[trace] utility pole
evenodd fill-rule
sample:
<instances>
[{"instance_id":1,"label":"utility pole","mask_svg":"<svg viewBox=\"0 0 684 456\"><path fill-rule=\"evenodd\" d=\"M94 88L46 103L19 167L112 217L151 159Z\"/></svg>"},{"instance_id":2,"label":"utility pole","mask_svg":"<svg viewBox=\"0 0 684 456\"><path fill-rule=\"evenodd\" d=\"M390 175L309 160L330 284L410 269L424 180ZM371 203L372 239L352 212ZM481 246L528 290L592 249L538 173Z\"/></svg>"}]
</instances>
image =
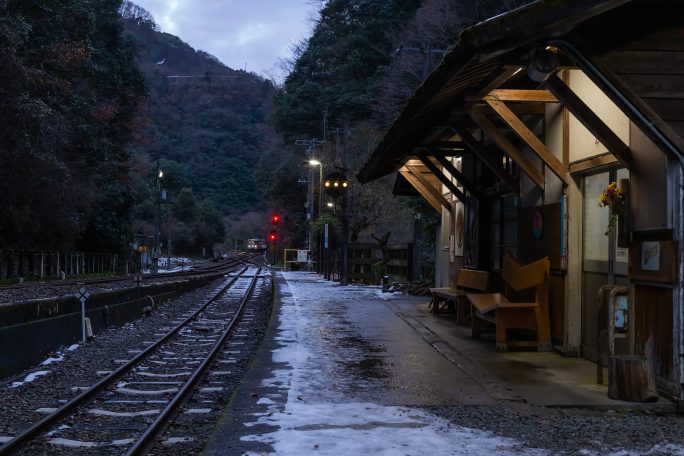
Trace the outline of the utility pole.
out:
<instances>
[{"instance_id":1,"label":"utility pole","mask_svg":"<svg viewBox=\"0 0 684 456\"><path fill-rule=\"evenodd\" d=\"M313 196L314 192L313 181L313 169L309 167L308 187L306 208L307 208L306 242L308 249L311 253L313 244L311 225L313 221L314 205ZM306 146L308 155L307 161L313 160L313 153L317 145L321 145L325 143L325 140L321 140L313 138L309 140L296 140L295 145Z\"/></svg>"},{"instance_id":2,"label":"utility pole","mask_svg":"<svg viewBox=\"0 0 684 456\"><path fill-rule=\"evenodd\" d=\"M159 258L161 254L160 241L161 208L161 183L162 171L160 170L159 159L156 160L156 174L155 197L155 224L153 262L153 273L157 273L158 271Z\"/></svg>"}]
</instances>

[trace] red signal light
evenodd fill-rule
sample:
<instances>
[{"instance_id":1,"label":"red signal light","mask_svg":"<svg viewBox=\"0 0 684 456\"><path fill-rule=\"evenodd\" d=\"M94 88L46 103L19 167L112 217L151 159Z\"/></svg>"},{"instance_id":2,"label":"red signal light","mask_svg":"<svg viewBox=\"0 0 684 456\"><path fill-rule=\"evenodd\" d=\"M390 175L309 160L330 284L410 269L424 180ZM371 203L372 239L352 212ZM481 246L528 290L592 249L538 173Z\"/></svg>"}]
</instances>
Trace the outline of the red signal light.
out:
<instances>
[{"instance_id":1,"label":"red signal light","mask_svg":"<svg viewBox=\"0 0 684 456\"><path fill-rule=\"evenodd\" d=\"M272 216L272 223L277 226L280 220L280 215L278 213L274 213Z\"/></svg>"},{"instance_id":2,"label":"red signal light","mask_svg":"<svg viewBox=\"0 0 684 456\"><path fill-rule=\"evenodd\" d=\"M277 239L277 234L275 230L271 230L269 235L269 239L271 242L275 242Z\"/></svg>"}]
</instances>

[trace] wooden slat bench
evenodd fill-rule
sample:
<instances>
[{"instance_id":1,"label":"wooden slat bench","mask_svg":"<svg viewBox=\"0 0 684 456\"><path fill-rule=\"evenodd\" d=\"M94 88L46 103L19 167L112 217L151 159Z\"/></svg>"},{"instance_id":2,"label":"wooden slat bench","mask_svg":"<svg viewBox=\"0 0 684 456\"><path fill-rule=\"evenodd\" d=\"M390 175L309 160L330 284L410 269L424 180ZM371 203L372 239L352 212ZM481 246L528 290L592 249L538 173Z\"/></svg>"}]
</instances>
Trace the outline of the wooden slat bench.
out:
<instances>
[{"instance_id":1,"label":"wooden slat bench","mask_svg":"<svg viewBox=\"0 0 684 456\"><path fill-rule=\"evenodd\" d=\"M507 351L509 347L520 346L536 346L539 351L550 351L551 347L548 302L550 264L548 256L525 265L521 265L513 256L507 253L503 260L502 278L505 284L505 293L468 294L467 298L472 306L472 338L480 338L482 321L490 322L496 326L496 351ZM508 340L508 329L533 329L536 334L535 340L529 341L516 341ZM519 302L509 299L513 292L519 292L534 289L534 301L526 302Z\"/></svg>"},{"instance_id":2,"label":"wooden slat bench","mask_svg":"<svg viewBox=\"0 0 684 456\"><path fill-rule=\"evenodd\" d=\"M458 275L456 287L438 288L430 288L432 299L430 304L431 312L437 314L446 308L452 311L458 310L457 315L457 323L462 323L465 311L465 306L458 304L460 300L465 299L467 294L486 291L488 286L489 276L488 272L476 270L461 269Z\"/></svg>"}]
</instances>

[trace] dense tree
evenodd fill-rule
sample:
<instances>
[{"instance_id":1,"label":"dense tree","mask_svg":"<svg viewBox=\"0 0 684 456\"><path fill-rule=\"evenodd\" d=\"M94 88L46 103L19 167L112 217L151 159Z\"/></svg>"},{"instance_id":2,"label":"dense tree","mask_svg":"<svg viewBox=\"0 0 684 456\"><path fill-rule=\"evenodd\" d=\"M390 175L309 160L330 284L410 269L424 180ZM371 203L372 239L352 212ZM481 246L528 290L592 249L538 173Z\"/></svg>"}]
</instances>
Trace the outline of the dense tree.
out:
<instances>
[{"instance_id":1,"label":"dense tree","mask_svg":"<svg viewBox=\"0 0 684 456\"><path fill-rule=\"evenodd\" d=\"M324 156L328 166L343 166L351 178L362 167L385 131L399 113L407 99L441 59L443 52L456 43L463 28L486 18L529 2L529 0L329 0L321 3L321 10L311 38L296 48L296 59L290 64L291 71L277 97L275 114L278 127L286 139L320 137L323 113L327 113L330 126L342 128L336 147L319 148L316 153ZM352 179L349 204L350 232L354 240L368 240L373 235L380 236L391 230L391 242L411 240L413 223L406 223L419 213L430 214L435 212L421 200L401 201L390 196L393 179L387 178L362 187ZM425 217L428 237L434 237L433 223L437 223L437 217Z\"/></svg>"},{"instance_id":2,"label":"dense tree","mask_svg":"<svg viewBox=\"0 0 684 456\"><path fill-rule=\"evenodd\" d=\"M127 184L130 179L126 143L131 137L133 116L145 88L144 80L134 64L134 49L130 41L123 38L117 0L10 0L0 3L0 95L3 100L0 109L0 192L4 196L0 200L0 247L25 248L75 248L122 251L130 240L130 210L133 201Z\"/></svg>"}]
</instances>

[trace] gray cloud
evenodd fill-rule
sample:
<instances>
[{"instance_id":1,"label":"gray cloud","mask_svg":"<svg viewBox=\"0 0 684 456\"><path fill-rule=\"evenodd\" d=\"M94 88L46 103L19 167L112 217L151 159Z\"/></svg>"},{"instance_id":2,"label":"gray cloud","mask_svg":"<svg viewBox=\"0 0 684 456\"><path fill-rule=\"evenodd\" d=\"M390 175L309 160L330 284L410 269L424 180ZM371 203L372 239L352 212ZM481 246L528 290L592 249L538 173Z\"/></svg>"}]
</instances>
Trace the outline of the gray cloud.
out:
<instances>
[{"instance_id":1,"label":"gray cloud","mask_svg":"<svg viewBox=\"0 0 684 456\"><path fill-rule=\"evenodd\" d=\"M231 68L241 68L261 74L269 74L279 58L287 58L291 56L290 47L294 44L308 37L311 33L309 19L314 11L309 0L132 0L137 4L152 13L161 30L175 35L192 46L214 55Z\"/></svg>"}]
</instances>

